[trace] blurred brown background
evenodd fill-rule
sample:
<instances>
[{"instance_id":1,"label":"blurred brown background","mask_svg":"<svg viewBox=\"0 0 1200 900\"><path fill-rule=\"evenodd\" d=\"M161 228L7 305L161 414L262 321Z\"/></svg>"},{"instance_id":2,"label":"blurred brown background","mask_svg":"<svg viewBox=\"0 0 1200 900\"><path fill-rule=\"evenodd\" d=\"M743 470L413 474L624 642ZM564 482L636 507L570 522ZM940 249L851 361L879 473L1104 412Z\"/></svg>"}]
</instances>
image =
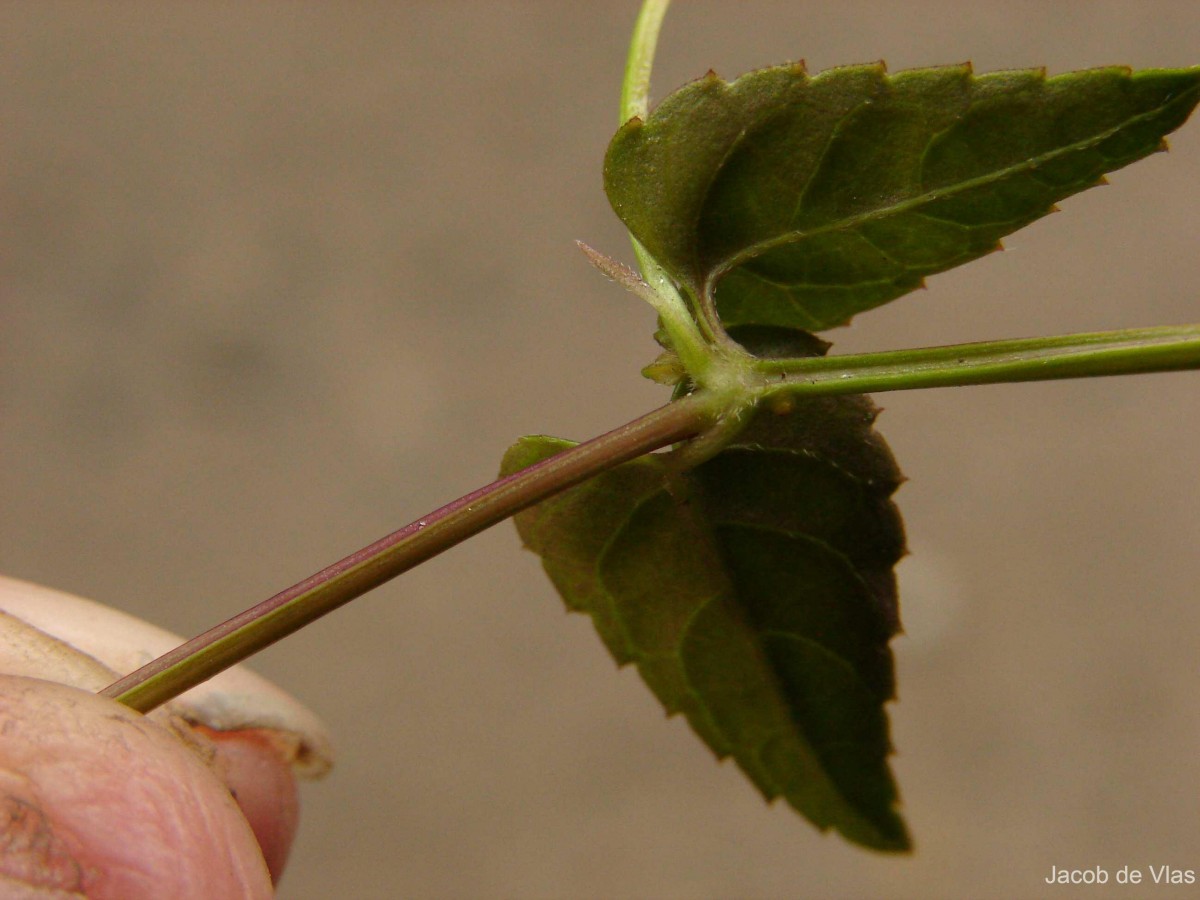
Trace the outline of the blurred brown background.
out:
<instances>
[{"instance_id":1,"label":"blurred brown background","mask_svg":"<svg viewBox=\"0 0 1200 900\"><path fill-rule=\"evenodd\" d=\"M0 8L0 216L2 220L0 570L87 595L191 635L492 477L505 446L526 431L586 438L663 401L665 392L636 374L653 355L651 312L591 271L570 242L576 237L628 259L628 244L599 187L635 3L255 4L5 2ZM1200 603L1200 374L890 394L880 425L911 481L899 493L914 554L900 566L908 635L895 641L902 699L891 707L898 777L919 850L911 860L872 857L815 832L784 808L767 808L731 765L719 766L680 721L667 721L632 671L616 672L585 618L570 616L505 524L264 653L254 664L323 714L340 742L339 768L304 794L306 818L281 897L1070 897L1042 882L1051 867L1200 867ZM832 335L841 350L1200 321L1200 265L1195 226L1200 184L1200 124L1191 123L1173 145L1008 241L1008 248ZM665 27L655 96L712 66L723 75L804 56L815 69L886 57L893 69L972 59L979 70L1047 64L1053 72L1102 64L1196 64L1200 17L1193 2L678 2ZM1153 897L1185 896L1195 889L1153 887Z\"/></svg>"}]
</instances>

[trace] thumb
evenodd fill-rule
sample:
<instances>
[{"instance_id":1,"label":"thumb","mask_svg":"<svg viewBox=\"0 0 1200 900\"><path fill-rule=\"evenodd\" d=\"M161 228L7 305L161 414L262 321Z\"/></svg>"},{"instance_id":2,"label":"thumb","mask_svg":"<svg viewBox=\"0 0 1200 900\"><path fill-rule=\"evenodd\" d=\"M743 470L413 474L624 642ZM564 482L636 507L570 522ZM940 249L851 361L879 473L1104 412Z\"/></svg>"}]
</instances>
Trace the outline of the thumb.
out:
<instances>
[{"instance_id":1,"label":"thumb","mask_svg":"<svg viewBox=\"0 0 1200 900\"><path fill-rule=\"evenodd\" d=\"M183 744L165 730L113 701L65 685L15 676L0 677L0 896L80 896L129 900L152 898L272 897L271 881L255 837L227 788Z\"/></svg>"}]
</instances>

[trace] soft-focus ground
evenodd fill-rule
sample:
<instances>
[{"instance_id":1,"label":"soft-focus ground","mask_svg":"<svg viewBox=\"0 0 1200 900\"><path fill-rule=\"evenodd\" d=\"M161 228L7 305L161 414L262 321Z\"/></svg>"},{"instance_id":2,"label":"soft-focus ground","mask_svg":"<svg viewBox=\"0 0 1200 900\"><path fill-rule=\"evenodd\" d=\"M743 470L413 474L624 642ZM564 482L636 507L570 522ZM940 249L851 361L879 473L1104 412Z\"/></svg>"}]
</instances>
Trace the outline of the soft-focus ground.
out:
<instances>
[{"instance_id":1,"label":"soft-focus ground","mask_svg":"<svg viewBox=\"0 0 1200 900\"><path fill-rule=\"evenodd\" d=\"M626 242L600 191L600 156L615 124L616 95L633 4L39 4L0 5L0 442L0 570L112 603L175 630L192 634L491 477L507 444L525 431L586 438L665 399L636 372L654 353L650 312L587 268L571 238L628 258ZM899 493L914 553L901 567L908 636L896 641L902 701L891 707L898 774L919 850L912 859L873 858L815 833L785 809L770 809L678 722L666 722L633 672L616 673L585 619L566 616L536 563L504 525L263 654L255 664L324 715L340 739L340 764L329 781L305 789L305 815L282 897L1071 897L1043 882L1051 867L1200 867L1200 603L1200 373L881 396L883 429L911 480ZM842 350L1200 321L1200 265L1195 228L1200 182L1200 122L1155 156L1011 240L1007 249L833 335ZM1143 66L1196 64L1200 19L1190 3L687 3L668 19L656 95L711 66L724 75L805 55L814 69L886 57L893 69L972 58L979 70L1046 64L1054 71L1118 62ZM1187 896L1189 888L1153 887L1153 897ZM1111 885L1080 896L1135 896Z\"/></svg>"}]
</instances>

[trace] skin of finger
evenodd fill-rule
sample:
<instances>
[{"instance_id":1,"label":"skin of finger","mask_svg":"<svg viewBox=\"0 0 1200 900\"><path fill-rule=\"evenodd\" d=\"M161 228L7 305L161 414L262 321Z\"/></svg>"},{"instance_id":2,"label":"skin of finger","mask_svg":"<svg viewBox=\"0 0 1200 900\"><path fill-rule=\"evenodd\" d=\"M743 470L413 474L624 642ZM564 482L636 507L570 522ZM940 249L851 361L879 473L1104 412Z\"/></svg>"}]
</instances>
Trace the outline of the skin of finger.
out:
<instances>
[{"instance_id":1,"label":"skin of finger","mask_svg":"<svg viewBox=\"0 0 1200 900\"><path fill-rule=\"evenodd\" d=\"M254 836L228 790L191 751L164 729L116 703L66 685L15 676L0 676L0 896L85 896L96 900L153 898L272 897L271 880Z\"/></svg>"},{"instance_id":2,"label":"skin of finger","mask_svg":"<svg viewBox=\"0 0 1200 900\"><path fill-rule=\"evenodd\" d=\"M299 824L299 800L297 782L272 733L264 729L246 729L225 732L212 730L203 726L192 726L210 740L216 749L212 767L232 794L255 835L272 878L277 884L284 868Z\"/></svg>"}]
</instances>

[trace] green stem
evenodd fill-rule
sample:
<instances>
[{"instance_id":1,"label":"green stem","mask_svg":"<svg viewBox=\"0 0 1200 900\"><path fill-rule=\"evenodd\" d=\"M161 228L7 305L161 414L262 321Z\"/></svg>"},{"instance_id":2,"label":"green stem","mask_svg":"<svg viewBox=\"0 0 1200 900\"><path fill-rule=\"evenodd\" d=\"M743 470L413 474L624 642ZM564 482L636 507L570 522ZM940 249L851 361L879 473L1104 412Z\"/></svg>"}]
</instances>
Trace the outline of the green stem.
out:
<instances>
[{"instance_id":1,"label":"green stem","mask_svg":"<svg viewBox=\"0 0 1200 900\"><path fill-rule=\"evenodd\" d=\"M714 327L704 314L693 315L688 302L667 273L637 239L631 235L631 240L639 268L646 282L660 299L656 305L664 328L671 339L672 346L687 371L695 376L702 374L712 356L710 345L725 345L729 340L722 329ZM634 117L645 119L649 112L650 82L659 33L669 6L669 0L644 0L635 24L627 56L620 99L619 124L623 125Z\"/></svg>"},{"instance_id":2,"label":"green stem","mask_svg":"<svg viewBox=\"0 0 1200 900\"><path fill-rule=\"evenodd\" d=\"M697 396L669 404L616 429L474 491L366 547L195 638L104 689L101 693L145 713L368 591L529 506L616 465L691 436L703 430L715 415L710 398Z\"/></svg>"},{"instance_id":3,"label":"green stem","mask_svg":"<svg viewBox=\"0 0 1200 900\"><path fill-rule=\"evenodd\" d=\"M965 344L852 355L779 360L757 360L754 365L764 383L760 395L843 394L1157 372L1200 368L1200 325L1184 325Z\"/></svg>"},{"instance_id":4,"label":"green stem","mask_svg":"<svg viewBox=\"0 0 1200 900\"><path fill-rule=\"evenodd\" d=\"M743 371L725 391L699 391L533 466L474 491L336 563L190 641L105 689L102 693L145 713L368 591L521 510L619 464L709 430L731 407L779 395L824 395L1137 373L1200 368L1200 324L967 344L865 354L731 363Z\"/></svg>"},{"instance_id":5,"label":"green stem","mask_svg":"<svg viewBox=\"0 0 1200 900\"><path fill-rule=\"evenodd\" d=\"M636 20L627 56L620 101L620 126L633 117L645 119L649 108L649 94L652 68L659 32L671 0L645 0Z\"/></svg>"}]
</instances>

